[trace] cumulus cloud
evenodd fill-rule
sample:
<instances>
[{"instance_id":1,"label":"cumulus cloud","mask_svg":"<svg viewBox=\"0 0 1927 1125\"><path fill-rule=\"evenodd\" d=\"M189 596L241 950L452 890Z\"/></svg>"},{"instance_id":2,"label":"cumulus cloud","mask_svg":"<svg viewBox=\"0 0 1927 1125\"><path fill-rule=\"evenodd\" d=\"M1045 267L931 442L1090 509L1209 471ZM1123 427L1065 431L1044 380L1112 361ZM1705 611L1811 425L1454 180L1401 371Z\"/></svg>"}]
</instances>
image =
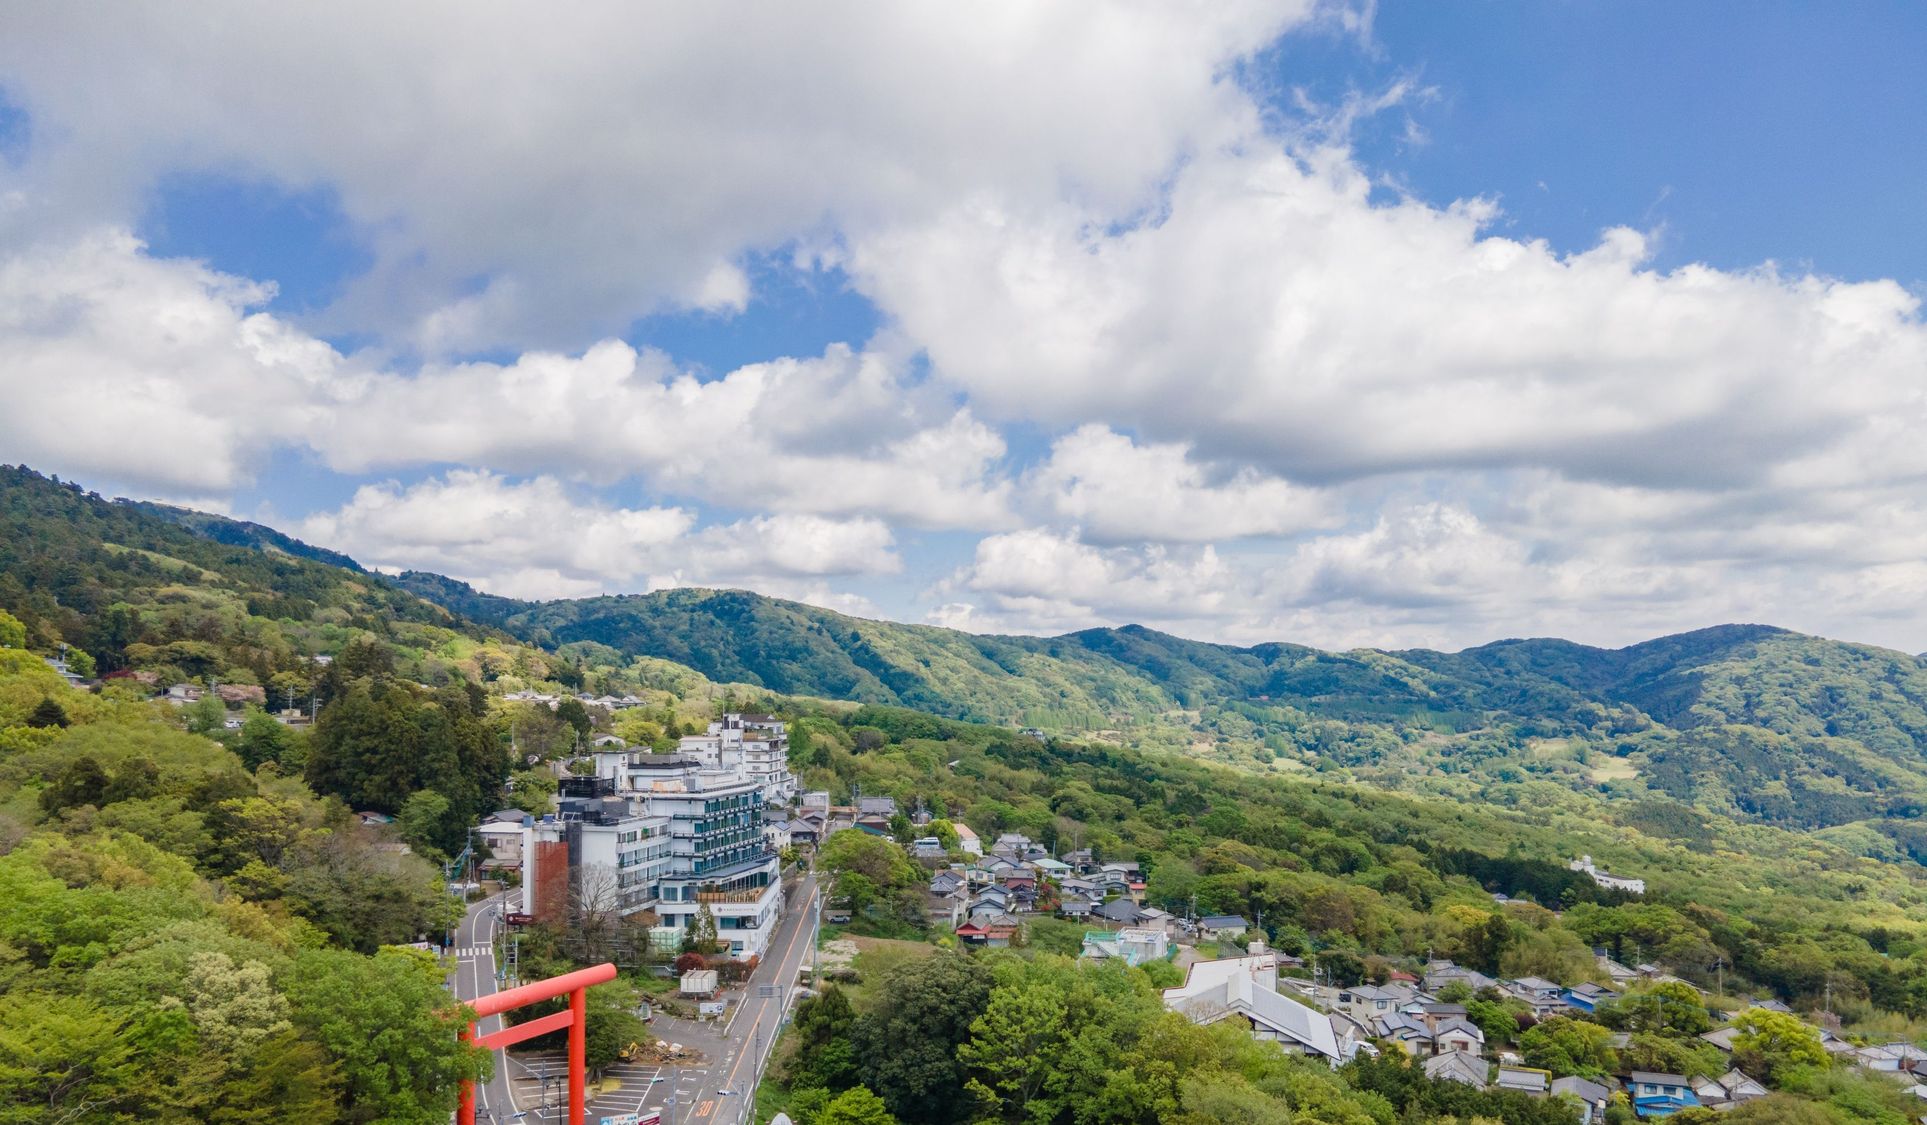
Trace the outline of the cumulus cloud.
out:
<instances>
[{"instance_id":1,"label":"cumulus cloud","mask_svg":"<svg viewBox=\"0 0 1927 1125\"><path fill-rule=\"evenodd\" d=\"M788 590L819 591L811 601L831 598L823 578L892 572L900 566L889 527L874 519L842 521L800 514L759 517L697 530L695 514L679 508L628 509L578 501L564 484L547 476L518 482L486 471L458 470L408 486L393 482L363 486L340 509L311 515L298 528L302 536L384 569L424 569L452 575L504 596L545 599L690 585L777 585Z\"/></svg>"},{"instance_id":2,"label":"cumulus cloud","mask_svg":"<svg viewBox=\"0 0 1927 1125\"><path fill-rule=\"evenodd\" d=\"M1305 482L1424 470L1544 467L1581 479L1669 485L1740 485L1852 442L1895 408L1917 414L1916 374L1927 367L1927 337L1916 300L1897 284L1688 267L1665 274L1647 267L1642 236L1615 229L1589 252L1561 257L1545 245L1487 234L1491 205L1372 204L1366 177L1339 153L1298 156L1261 143L1196 159L1179 174L1162 211L1124 227L1073 203L1040 209L992 200L965 200L938 222L905 226L854 245L851 260L862 285L928 349L939 374L967 392L980 416L1074 426L1099 421L1155 441L1188 444Z\"/></svg>"},{"instance_id":3,"label":"cumulus cloud","mask_svg":"<svg viewBox=\"0 0 1927 1125\"><path fill-rule=\"evenodd\" d=\"M0 79L34 123L24 159L0 170L0 457L166 495L232 496L282 452L366 486L296 530L380 564L438 568L501 592L544 596L694 583L739 584L857 610L870 605L842 586L902 572L928 603L888 608L973 628L1035 631L1137 620L1216 639L1450 645L1528 631L1612 641L1727 619L1759 619L1916 647L1927 616L1927 444L1927 326L1905 288L1780 270L1653 269L1641 233L1613 228L1582 254L1500 234L1493 202L1375 201L1370 171L1316 129L1281 134L1234 77L1239 64L1306 16L1308 5L976 8L786 7L750 25L705 7L578 6L561 13L337 7L320 14L238 3L203 21L47 4L18 12L0 43ZM160 174L208 169L332 193L376 264L334 308L297 325L275 311L272 282L150 256L126 230ZM620 334L660 307L755 315L755 270L774 251L842 271L885 317L876 334L708 376ZM317 334L341 328L372 331L368 350L344 355Z\"/></svg>"},{"instance_id":4,"label":"cumulus cloud","mask_svg":"<svg viewBox=\"0 0 1927 1125\"><path fill-rule=\"evenodd\" d=\"M658 306L740 309L750 294L737 262L742 251L928 213L978 189L1048 200L1067 190L1110 211L1141 206L1178 156L1253 129L1257 113L1225 72L1309 13L1309 0L1178 6L1129 0L1094 5L882 6L854 2L770 7L750 18L705 5L590 3L560 9L347 3L311 10L228 2L187 21L170 12L130 10L110 18L57 4L12 12L0 49L0 75L37 123L25 191L57 220L131 211L156 172L208 167L300 188L326 183L378 262L336 311L336 322L407 337L425 349L577 345Z\"/></svg>"},{"instance_id":5,"label":"cumulus cloud","mask_svg":"<svg viewBox=\"0 0 1927 1125\"><path fill-rule=\"evenodd\" d=\"M0 447L8 456L49 470L140 483L159 494L217 494L239 485L264 451L314 426L334 394L335 355L326 346L256 309L273 295L271 287L217 273L191 262L152 260L126 232L103 230L58 246L38 246L0 260L0 390L8 404L0 413Z\"/></svg>"},{"instance_id":6,"label":"cumulus cloud","mask_svg":"<svg viewBox=\"0 0 1927 1125\"><path fill-rule=\"evenodd\" d=\"M1213 547L1174 549L1157 546L1104 549L1082 542L1074 535L1037 527L985 537L976 546L973 559L937 586L936 594L954 598L941 604L931 618L938 623L979 631L1070 630L1126 620L1179 621L1217 620L1227 603L1236 600L1231 589L1240 577L1224 564ZM970 595L981 599L981 604L963 600Z\"/></svg>"},{"instance_id":7,"label":"cumulus cloud","mask_svg":"<svg viewBox=\"0 0 1927 1125\"><path fill-rule=\"evenodd\" d=\"M1262 473L1248 466L1215 474L1191 456L1191 449L1176 443L1140 445L1100 424L1085 425L1054 442L1048 459L1035 470L1029 482L1039 503L1063 520L1081 527L1087 541L1116 543L1134 540L1202 541L1291 534L1335 523L1338 517L1330 496Z\"/></svg>"},{"instance_id":8,"label":"cumulus cloud","mask_svg":"<svg viewBox=\"0 0 1927 1125\"><path fill-rule=\"evenodd\" d=\"M446 465L611 482L640 478L656 490L710 504L826 515L866 515L918 527L995 527L1007 524L1010 486L994 469L1006 450L1000 435L942 396L906 383L897 361L837 344L820 357L759 362L704 383L660 355L608 340L575 355L533 352L508 363L440 364L407 374L343 354L261 308L272 288L185 260L156 260L127 232L105 229L75 240L45 243L0 261L0 383L13 408L0 417L0 451L50 471L98 475L158 494L217 494L246 483L275 448L304 449L338 472L364 474Z\"/></svg>"}]
</instances>

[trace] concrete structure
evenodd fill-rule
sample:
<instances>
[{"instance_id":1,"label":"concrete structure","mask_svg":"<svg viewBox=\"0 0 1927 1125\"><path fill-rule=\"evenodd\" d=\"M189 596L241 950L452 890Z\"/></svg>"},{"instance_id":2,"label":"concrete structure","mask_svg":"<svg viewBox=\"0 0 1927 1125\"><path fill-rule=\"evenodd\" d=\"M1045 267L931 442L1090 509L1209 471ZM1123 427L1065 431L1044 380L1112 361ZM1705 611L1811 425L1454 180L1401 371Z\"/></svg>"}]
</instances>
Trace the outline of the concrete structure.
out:
<instances>
[{"instance_id":1,"label":"concrete structure","mask_svg":"<svg viewBox=\"0 0 1927 1125\"><path fill-rule=\"evenodd\" d=\"M769 716L746 714L727 714L719 721L710 723L706 734L683 737L679 743L679 754L697 759L709 769L735 773L756 783L762 791L764 803L775 805L788 805L796 799L798 792L796 780L788 768L789 743L786 724Z\"/></svg>"},{"instance_id":2,"label":"concrete structure","mask_svg":"<svg viewBox=\"0 0 1927 1125\"><path fill-rule=\"evenodd\" d=\"M595 776L561 780L563 811L532 826L525 837L525 912L541 917L567 907L569 889L581 887L581 865L603 862L616 848L640 838L650 840L646 857L618 865L625 915L653 910L661 924L651 939L667 945L667 931L696 929L705 910L714 919L718 939L732 957L749 958L764 953L781 905L780 861L765 832L765 795L771 783L739 761L730 769L713 768L700 757L603 751L595 755ZM643 834L614 845L599 842L609 832ZM567 876L553 875L558 863Z\"/></svg>"},{"instance_id":3,"label":"concrete structure","mask_svg":"<svg viewBox=\"0 0 1927 1125\"><path fill-rule=\"evenodd\" d=\"M522 826L521 850L524 869L521 912L545 921L560 920L576 910L615 913L626 918L653 909L659 879L669 866L668 819L637 814L621 799L596 796L560 798L558 813Z\"/></svg>"},{"instance_id":4,"label":"concrete structure","mask_svg":"<svg viewBox=\"0 0 1927 1125\"><path fill-rule=\"evenodd\" d=\"M649 814L669 819L670 865L660 880L660 900L656 910L664 925L693 930L705 908L715 920L718 938L736 958L759 956L765 951L780 908L780 861L763 834L763 782L733 774L706 770L686 760L654 761L658 756L643 756L625 774Z\"/></svg>"},{"instance_id":5,"label":"concrete structure","mask_svg":"<svg viewBox=\"0 0 1927 1125\"><path fill-rule=\"evenodd\" d=\"M1569 863L1569 870L1583 872L1590 876L1597 885L1603 888L1623 891L1630 894L1643 895L1645 888L1643 879L1622 877L1611 874L1596 867L1590 855L1583 855Z\"/></svg>"},{"instance_id":6,"label":"concrete structure","mask_svg":"<svg viewBox=\"0 0 1927 1125\"><path fill-rule=\"evenodd\" d=\"M1081 957L1097 960L1112 958L1123 960L1127 965L1136 966L1152 961L1165 959L1170 953L1169 936L1161 929L1125 929L1117 931L1094 930L1084 933Z\"/></svg>"}]
</instances>

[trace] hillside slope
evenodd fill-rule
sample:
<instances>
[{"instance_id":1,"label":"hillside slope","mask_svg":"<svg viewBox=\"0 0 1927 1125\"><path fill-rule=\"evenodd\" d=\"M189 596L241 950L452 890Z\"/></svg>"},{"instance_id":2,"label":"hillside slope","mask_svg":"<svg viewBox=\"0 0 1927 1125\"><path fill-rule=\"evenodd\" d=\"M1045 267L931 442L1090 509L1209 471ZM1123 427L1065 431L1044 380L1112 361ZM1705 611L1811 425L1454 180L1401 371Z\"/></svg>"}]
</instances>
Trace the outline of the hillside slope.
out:
<instances>
[{"instance_id":1,"label":"hillside slope","mask_svg":"<svg viewBox=\"0 0 1927 1125\"><path fill-rule=\"evenodd\" d=\"M1245 648L1192 641L1132 625L1053 637L989 636L863 619L741 591L684 590L537 604L490 596L443 576L412 573L393 580L267 528L164 506L107 501L21 469L0 469L0 606L27 621L39 648L63 641L93 652L103 671L136 665L174 676L276 685L311 657L368 632L396 647L400 672L424 684L507 675L585 683L621 666L628 682L649 683L646 661L667 661L660 674L755 686L780 694L905 706L952 718L1092 733L1127 746L1210 757L1260 771L1326 771L1388 788L1517 803L1540 781L1618 799L1621 822L1694 836L1697 811L1832 833L1839 843L1880 858L1927 857L1927 832L1914 823L1927 796L1927 669L1916 656L1753 625L1719 626L1610 651L1553 639L1506 640L1452 654L1427 650L1327 652L1282 642Z\"/></svg>"},{"instance_id":2,"label":"hillside slope","mask_svg":"<svg viewBox=\"0 0 1927 1125\"><path fill-rule=\"evenodd\" d=\"M861 619L747 592L681 589L641 595L536 603L489 597L438 576L407 574L400 585L543 646L585 643L668 658L715 678L760 685L778 692L900 705L974 721L1100 732L1126 744L1205 753L1259 768L1341 769L1383 785L1467 794L1479 786L1544 780L1648 803L1642 816L1679 819L1652 800L1801 828L1872 827L1860 842L1872 853L1927 855L1927 839L1909 823L1927 789L1927 667L1909 654L1811 637L1764 625L1724 625L1610 650L1554 639L1505 640L1451 654L1427 650L1327 652L1282 642L1244 648L1191 641L1134 625L1052 637L981 636L939 628Z\"/></svg>"}]
</instances>

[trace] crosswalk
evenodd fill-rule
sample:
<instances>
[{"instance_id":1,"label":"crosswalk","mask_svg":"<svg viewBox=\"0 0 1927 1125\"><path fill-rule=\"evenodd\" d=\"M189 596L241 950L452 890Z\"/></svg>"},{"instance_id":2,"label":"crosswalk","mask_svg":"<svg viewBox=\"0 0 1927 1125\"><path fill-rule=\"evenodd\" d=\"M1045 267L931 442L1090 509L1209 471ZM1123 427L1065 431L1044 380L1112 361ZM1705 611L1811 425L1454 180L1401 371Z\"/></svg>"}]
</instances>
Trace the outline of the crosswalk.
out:
<instances>
[{"instance_id":1,"label":"crosswalk","mask_svg":"<svg viewBox=\"0 0 1927 1125\"><path fill-rule=\"evenodd\" d=\"M492 946L460 946L453 949L453 954L459 958L476 958L492 954Z\"/></svg>"}]
</instances>

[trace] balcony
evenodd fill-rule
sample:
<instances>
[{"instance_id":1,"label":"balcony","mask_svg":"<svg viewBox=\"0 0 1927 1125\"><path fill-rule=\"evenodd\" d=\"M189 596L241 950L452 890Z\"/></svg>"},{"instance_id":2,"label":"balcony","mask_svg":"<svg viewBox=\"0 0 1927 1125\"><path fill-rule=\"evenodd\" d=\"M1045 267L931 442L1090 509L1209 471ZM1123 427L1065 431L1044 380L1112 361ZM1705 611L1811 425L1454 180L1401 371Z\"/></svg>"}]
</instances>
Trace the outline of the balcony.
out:
<instances>
[{"instance_id":1,"label":"balcony","mask_svg":"<svg viewBox=\"0 0 1927 1125\"><path fill-rule=\"evenodd\" d=\"M767 892L768 887L737 891L720 891L698 892L695 897L695 902L711 904L753 904L759 902Z\"/></svg>"}]
</instances>

